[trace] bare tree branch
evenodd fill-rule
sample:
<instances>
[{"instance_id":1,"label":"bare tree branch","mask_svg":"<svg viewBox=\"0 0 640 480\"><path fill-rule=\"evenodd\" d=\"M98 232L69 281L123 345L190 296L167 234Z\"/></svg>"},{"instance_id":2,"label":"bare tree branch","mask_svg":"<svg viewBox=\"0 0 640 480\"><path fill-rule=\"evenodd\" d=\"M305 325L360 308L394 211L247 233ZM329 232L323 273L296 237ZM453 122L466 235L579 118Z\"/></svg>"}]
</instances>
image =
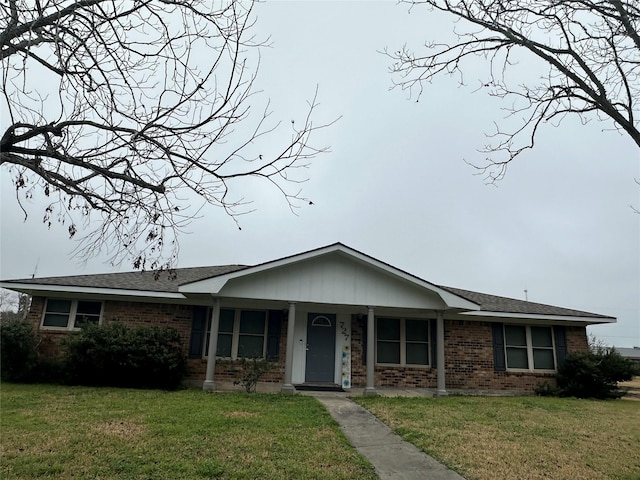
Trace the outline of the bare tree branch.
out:
<instances>
[{"instance_id":1,"label":"bare tree branch","mask_svg":"<svg viewBox=\"0 0 640 480\"><path fill-rule=\"evenodd\" d=\"M272 121L269 107L254 112L256 71L259 65L259 49L267 45L252 36L254 2L194 0L50 0L46 1L12 0L0 4L0 48L3 108L10 123L0 138L0 163L11 172L20 207L26 212L25 200L41 193L50 199L42 218L49 226L58 221L67 227L71 236L84 232L75 254L84 259L107 251L113 264L126 260L141 268L159 268L173 261L178 251L177 235L209 205L219 206L234 218L250 210L239 189L242 179L250 177L265 180L280 191L292 209L304 199L289 187L306 179L294 174L327 148L311 145L311 135L332 122L316 125L311 119L319 104L315 95L299 125L292 123L283 139L281 123Z\"/></svg>"},{"instance_id":2,"label":"bare tree branch","mask_svg":"<svg viewBox=\"0 0 640 480\"><path fill-rule=\"evenodd\" d=\"M457 42L452 44L429 43L425 56L418 56L406 48L393 52L385 52L394 62L392 68L395 86L409 91L419 99L426 85L439 75L456 75L463 84L463 63L470 57L479 56L488 60L489 73L487 78L481 80L481 86L489 95L511 101L506 109L508 116L521 122L521 126L505 131L497 124L495 133L488 135L492 142L480 151L489 155L484 164L474 165L492 182L502 179L509 163L524 151L533 148L540 127L553 120L560 121L568 115L578 115L584 123L594 117L600 120L608 118L619 131L627 135L640 147L640 124L637 119L640 96L640 3L630 0L408 0L412 8L425 5L432 11L440 11L454 16L459 22L456 28ZM547 69L547 75L537 79L533 76L524 85L508 81L508 72L514 69L520 59L532 59Z\"/></svg>"}]
</instances>

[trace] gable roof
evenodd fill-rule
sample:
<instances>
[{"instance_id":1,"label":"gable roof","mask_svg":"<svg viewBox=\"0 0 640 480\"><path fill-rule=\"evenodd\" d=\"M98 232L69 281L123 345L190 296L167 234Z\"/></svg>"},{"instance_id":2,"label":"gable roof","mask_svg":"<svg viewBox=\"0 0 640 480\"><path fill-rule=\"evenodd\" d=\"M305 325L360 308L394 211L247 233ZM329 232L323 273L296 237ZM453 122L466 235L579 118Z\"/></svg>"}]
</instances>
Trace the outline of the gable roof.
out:
<instances>
[{"instance_id":1,"label":"gable roof","mask_svg":"<svg viewBox=\"0 0 640 480\"><path fill-rule=\"evenodd\" d=\"M339 243L253 266L239 265L231 265L182 268L162 272L144 271L87 275L64 276L8 280L0 281L0 286L29 293L48 292L63 292L94 293L181 299L187 298L184 294L195 293L202 293L203 286L208 286L214 294L230 279L246 276L317 257L329 253L344 254L356 260L439 294L449 305L456 304L465 314L484 316L509 316L529 318L533 316L556 317L590 320L594 323L615 322L614 317L549 305L509 298L451 287L436 285L344 245Z\"/></svg>"},{"instance_id":2,"label":"gable roof","mask_svg":"<svg viewBox=\"0 0 640 480\"><path fill-rule=\"evenodd\" d=\"M364 265L369 271L383 274L394 278L419 289L426 293L437 296L443 301L441 308L467 310L475 310L479 309L477 304L425 280L340 243L336 243L327 246L249 267L215 277L182 285L178 290L183 293L200 293L204 291L214 294L220 293L230 280L258 276L262 273L275 271L284 267L293 267L309 262L319 260L323 261L338 258L346 258L353 264ZM330 282L340 280L326 278L324 280Z\"/></svg>"}]
</instances>

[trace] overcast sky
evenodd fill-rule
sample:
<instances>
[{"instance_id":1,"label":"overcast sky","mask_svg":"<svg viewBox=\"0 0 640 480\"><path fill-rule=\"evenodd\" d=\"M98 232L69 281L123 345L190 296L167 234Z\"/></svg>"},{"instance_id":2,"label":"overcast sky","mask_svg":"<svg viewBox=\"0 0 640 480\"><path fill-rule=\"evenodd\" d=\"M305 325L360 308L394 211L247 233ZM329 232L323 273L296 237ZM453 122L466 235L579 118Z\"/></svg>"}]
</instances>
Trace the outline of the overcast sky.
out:
<instances>
[{"instance_id":1,"label":"overcast sky","mask_svg":"<svg viewBox=\"0 0 640 480\"><path fill-rule=\"evenodd\" d=\"M545 126L534 150L524 153L512 166L498 186L488 186L465 161L481 161L477 150L486 143L484 135L504 114L498 101L474 91L474 69L483 74L483 62L474 62L467 73L468 88L459 88L457 82L444 76L429 86L419 103L409 99L406 92L391 89L390 60L379 52L386 47L395 51L405 44L418 50L426 40L437 40L451 33L448 18L389 2L298 2L269 1L257 7L256 34L271 36L272 48L263 51L258 84L270 99L274 115L286 122L304 115L305 103L319 86L318 123L342 117L339 122L316 137L318 143L331 146L331 152L318 158L308 170L302 193L315 203L292 214L283 199L270 189L251 189L246 194L255 200L255 212L240 219L242 231L222 212L210 208L181 239L180 266L259 263L330 244L338 241L434 283L522 299L527 289L529 300L618 317L618 324L592 327L588 330L606 343L624 347L640 345L640 217L629 206L640 207L640 188L633 180L640 177L640 152L630 139L611 130L611 124L594 122L584 125L569 117L559 127ZM41 222L42 208L33 208L26 223L16 202L9 178L3 168L1 182L1 214L0 275L2 279L104 272L130 270L127 264L115 269L100 258L82 264L68 258L73 246L62 229L47 230Z\"/></svg>"}]
</instances>

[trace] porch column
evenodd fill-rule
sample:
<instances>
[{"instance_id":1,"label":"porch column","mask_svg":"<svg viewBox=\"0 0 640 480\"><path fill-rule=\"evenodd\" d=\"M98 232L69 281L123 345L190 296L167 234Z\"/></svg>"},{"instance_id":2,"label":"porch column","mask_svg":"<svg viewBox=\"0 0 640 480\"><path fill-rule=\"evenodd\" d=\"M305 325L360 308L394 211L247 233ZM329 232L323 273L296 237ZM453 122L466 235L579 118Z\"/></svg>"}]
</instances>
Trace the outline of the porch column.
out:
<instances>
[{"instance_id":1,"label":"porch column","mask_svg":"<svg viewBox=\"0 0 640 480\"><path fill-rule=\"evenodd\" d=\"M285 374L284 383L281 389L281 392L291 394L295 393L295 388L292 384L292 372L293 356L294 334L296 311L296 304L293 302L289 302L287 332L286 345L285 360Z\"/></svg>"},{"instance_id":2,"label":"porch column","mask_svg":"<svg viewBox=\"0 0 640 480\"><path fill-rule=\"evenodd\" d=\"M367 326L367 340L366 353L367 357L366 372L366 387L364 391L364 396L377 395L375 387L375 375L374 371L375 363L375 343L374 314L374 307L368 307Z\"/></svg>"},{"instance_id":3,"label":"porch column","mask_svg":"<svg viewBox=\"0 0 640 480\"><path fill-rule=\"evenodd\" d=\"M209 392L215 392L215 386L214 377L218 335L220 312L220 300L215 297L212 309L211 320L211 326L209 336L209 346L207 354L207 364L205 380L203 384L203 390Z\"/></svg>"},{"instance_id":4,"label":"porch column","mask_svg":"<svg viewBox=\"0 0 640 480\"><path fill-rule=\"evenodd\" d=\"M444 396L448 395L446 390L445 373L445 360L444 337L444 328L443 311L436 311L437 318L436 331L437 336L436 341L437 369L437 387L436 396Z\"/></svg>"}]
</instances>

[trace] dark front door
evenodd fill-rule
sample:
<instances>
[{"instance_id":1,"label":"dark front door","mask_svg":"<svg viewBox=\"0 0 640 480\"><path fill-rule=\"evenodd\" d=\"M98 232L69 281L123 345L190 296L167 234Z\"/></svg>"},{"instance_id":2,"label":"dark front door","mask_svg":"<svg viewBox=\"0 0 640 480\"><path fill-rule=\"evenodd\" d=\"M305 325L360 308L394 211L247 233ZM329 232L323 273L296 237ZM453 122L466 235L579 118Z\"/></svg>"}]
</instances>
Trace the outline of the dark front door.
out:
<instances>
[{"instance_id":1,"label":"dark front door","mask_svg":"<svg viewBox=\"0 0 640 480\"><path fill-rule=\"evenodd\" d=\"M307 342L305 382L329 382L334 383L335 363L336 319L336 314L321 314L309 313L307 325Z\"/></svg>"}]
</instances>

